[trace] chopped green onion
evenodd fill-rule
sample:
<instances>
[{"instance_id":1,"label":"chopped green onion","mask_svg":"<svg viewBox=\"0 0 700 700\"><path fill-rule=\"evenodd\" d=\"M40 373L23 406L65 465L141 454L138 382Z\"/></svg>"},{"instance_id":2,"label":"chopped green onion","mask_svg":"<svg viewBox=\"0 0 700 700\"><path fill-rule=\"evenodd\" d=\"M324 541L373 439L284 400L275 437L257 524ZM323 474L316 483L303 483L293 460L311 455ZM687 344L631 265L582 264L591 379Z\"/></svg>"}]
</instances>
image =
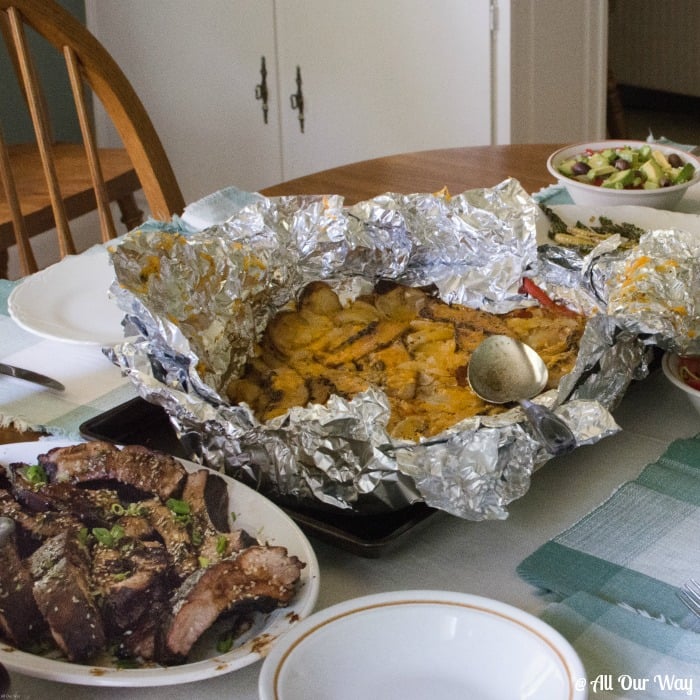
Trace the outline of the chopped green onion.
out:
<instances>
[{"instance_id":1,"label":"chopped green onion","mask_svg":"<svg viewBox=\"0 0 700 700\"><path fill-rule=\"evenodd\" d=\"M92 534L99 543L108 547L113 547L124 535L124 528L118 525L114 525L110 530L100 527L92 528Z\"/></svg>"},{"instance_id":2,"label":"chopped green onion","mask_svg":"<svg viewBox=\"0 0 700 700\"><path fill-rule=\"evenodd\" d=\"M27 468L25 473L27 480L34 484L43 483L48 483L48 477L44 469L41 465L37 464L36 465L32 465Z\"/></svg>"},{"instance_id":3,"label":"chopped green onion","mask_svg":"<svg viewBox=\"0 0 700 700\"><path fill-rule=\"evenodd\" d=\"M223 635L217 640L216 647L217 652L221 653L225 653L231 650L234 642L233 636L230 632Z\"/></svg>"},{"instance_id":4,"label":"chopped green onion","mask_svg":"<svg viewBox=\"0 0 700 700\"><path fill-rule=\"evenodd\" d=\"M167 500L166 505L169 509L177 515L190 515L190 505L185 501L171 498Z\"/></svg>"},{"instance_id":5,"label":"chopped green onion","mask_svg":"<svg viewBox=\"0 0 700 700\"><path fill-rule=\"evenodd\" d=\"M100 527L92 528L92 534L99 543L105 545L103 546L112 547L114 543L114 539L111 534L110 531L105 528Z\"/></svg>"}]
</instances>

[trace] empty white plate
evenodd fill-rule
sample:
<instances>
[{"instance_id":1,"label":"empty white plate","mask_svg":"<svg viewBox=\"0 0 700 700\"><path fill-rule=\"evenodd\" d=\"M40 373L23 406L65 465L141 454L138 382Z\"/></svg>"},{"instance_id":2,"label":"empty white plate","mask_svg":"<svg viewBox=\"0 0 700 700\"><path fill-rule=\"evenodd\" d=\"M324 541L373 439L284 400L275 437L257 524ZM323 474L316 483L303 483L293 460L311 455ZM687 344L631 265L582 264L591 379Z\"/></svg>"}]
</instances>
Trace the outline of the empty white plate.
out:
<instances>
[{"instance_id":1,"label":"empty white plate","mask_svg":"<svg viewBox=\"0 0 700 700\"><path fill-rule=\"evenodd\" d=\"M15 322L26 330L44 338L86 345L114 345L124 340L122 321L124 314L109 296L109 289L116 275L107 249L98 245L80 255L69 255L59 262L24 279L11 293L8 300L8 311Z\"/></svg>"}]
</instances>

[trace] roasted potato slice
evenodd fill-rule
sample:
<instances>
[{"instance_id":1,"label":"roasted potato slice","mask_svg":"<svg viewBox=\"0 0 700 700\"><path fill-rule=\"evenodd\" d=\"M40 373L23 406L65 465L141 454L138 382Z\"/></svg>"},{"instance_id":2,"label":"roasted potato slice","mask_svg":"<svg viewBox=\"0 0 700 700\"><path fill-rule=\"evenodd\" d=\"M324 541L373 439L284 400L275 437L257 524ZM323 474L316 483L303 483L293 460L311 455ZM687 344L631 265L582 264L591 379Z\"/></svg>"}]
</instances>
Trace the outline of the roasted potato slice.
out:
<instances>
[{"instance_id":1,"label":"roasted potato slice","mask_svg":"<svg viewBox=\"0 0 700 700\"><path fill-rule=\"evenodd\" d=\"M528 343L541 354L550 372L550 389L574 366L585 318L566 316L536 306L498 316L466 307L447 304L434 297L431 292L382 281L372 292L344 305L327 282L313 282L301 292L296 309L281 311L272 319L242 376L229 382L226 393L232 402L246 402L262 422L284 413L293 407L312 403L325 404L332 394L350 399L373 385L386 393L392 411L387 428L393 437L414 440L431 437L471 416L495 413L508 408L484 402L471 391L466 377L470 354L489 334L506 334Z\"/></svg>"}]
</instances>

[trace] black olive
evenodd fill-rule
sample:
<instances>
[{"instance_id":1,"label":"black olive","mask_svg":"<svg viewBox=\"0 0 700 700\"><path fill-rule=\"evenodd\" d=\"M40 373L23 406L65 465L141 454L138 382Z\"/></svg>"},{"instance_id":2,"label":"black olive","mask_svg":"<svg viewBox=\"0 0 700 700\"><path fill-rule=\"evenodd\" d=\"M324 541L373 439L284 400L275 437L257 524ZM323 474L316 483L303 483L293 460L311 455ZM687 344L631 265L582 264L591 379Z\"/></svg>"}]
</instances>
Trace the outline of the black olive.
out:
<instances>
[{"instance_id":1,"label":"black olive","mask_svg":"<svg viewBox=\"0 0 700 700\"><path fill-rule=\"evenodd\" d=\"M670 165L675 168L680 167L684 164L682 160L676 153L672 153L667 156L667 159Z\"/></svg>"},{"instance_id":2,"label":"black olive","mask_svg":"<svg viewBox=\"0 0 700 700\"><path fill-rule=\"evenodd\" d=\"M584 175L590 170L590 166L584 162L580 161L574 163L572 167L572 172L576 175Z\"/></svg>"},{"instance_id":3,"label":"black olive","mask_svg":"<svg viewBox=\"0 0 700 700\"><path fill-rule=\"evenodd\" d=\"M623 158L617 158L614 163L614 167L618 170L623 171L629 169L631 165L630 162Z\"/></svg>"}]
</instances>

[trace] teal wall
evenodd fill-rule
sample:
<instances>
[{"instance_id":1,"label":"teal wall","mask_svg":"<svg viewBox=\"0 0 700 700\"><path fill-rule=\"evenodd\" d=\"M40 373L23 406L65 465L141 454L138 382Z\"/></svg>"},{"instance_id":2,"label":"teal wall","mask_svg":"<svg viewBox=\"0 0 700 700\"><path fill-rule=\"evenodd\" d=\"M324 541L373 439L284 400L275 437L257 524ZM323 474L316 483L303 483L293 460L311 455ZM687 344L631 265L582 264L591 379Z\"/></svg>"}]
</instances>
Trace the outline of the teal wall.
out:
<instances>
[{"instance_id":1,"label":"teal wall","mask_svg":"<svg viewBox=\"0 0 700 700\"><path fill-rule=\"evenodd\" d=\"M63 57L31 30L28 35L48 105L56 140L77 142L81 140L79 128ZM15 78L14 70L3 42L0 40L0 122L5 137L9 144L34 140L33 130L25 102ZM85 0L58 0L58 2L85 23Z\"/></svg>"}]
</instances>

